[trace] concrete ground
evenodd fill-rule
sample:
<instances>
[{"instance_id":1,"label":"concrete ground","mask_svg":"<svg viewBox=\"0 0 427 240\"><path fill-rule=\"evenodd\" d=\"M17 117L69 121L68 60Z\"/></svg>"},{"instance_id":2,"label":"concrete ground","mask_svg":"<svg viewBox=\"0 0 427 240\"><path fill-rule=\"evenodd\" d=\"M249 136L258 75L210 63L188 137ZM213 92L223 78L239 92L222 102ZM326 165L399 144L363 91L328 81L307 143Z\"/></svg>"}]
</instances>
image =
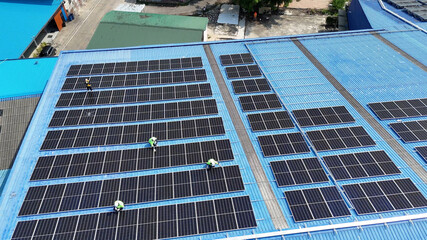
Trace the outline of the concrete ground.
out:
<instances>
[{"instance_id":1,"label":"concrete ground","mask_svg":"<svg viewBox=\"0 0 427 240\"><path fill-rule=\"evenodd\" d=\"M53 42L53 46L57 49L57 55L60 51L67 50L76 50L85 49L90 41L99 23L105 14L110 11L116 8L120 4L126 1L123 0L89 0L85 1L82 1L84 5L80 7L78 12L75 15L75 20L66 23L66 27L64 27L56 37Z\"/></svg>"},{"instance_id":2,"label":"concrete ground","mask_svg":"<svg viewBox=\"0 0 427 240\"><path fill-rule=\"evenodd\" d=\"M299 34L303 34L316 33L325 30L324 24L325 24L327 15L323 15L317 14L313 15L309 14L309 11L302 9L286 9L283 15L272 15L269 20L265 22L256 21L247 21L246 23L245 38L253 38L273 36L295 35Z\"/></svg>"},{"instance_id":3,"label":"concrete ground","mask_svg":"<svg viewBox=\"0 0 427 240\"><path fill-rule=\"evenodd\" d=\"M84 0L83 4L75 14L75 19L67 24L59 33L53 41L53 45L57 50L58 55L60 51L67 50L74 50L85 49L90 41L99 23L105 14L114 9L120 4L126 2L132 3L136 0ZM246 27L242 30L245 34L237 34L238 38L251 38L273 36L278 36L299 34L314 33L323 30L322 24L324 24L326 16L318 15L309 15L307 10L297 9L287 9L284 15L273 15L268 22L260 22L246 21ZM212 6L215 4L227 3L231 0L196 0L185 6L169 7L151 5L144 8L143 12L150 13L184 15L193 15L196 13L200 13L202 8L206 6ZM307 8L326 8L330 0L294 0L290 7ZM215 30L219 28L213 24L209 24L208 29L208 41L228 38L224 35L222 30L220 35L216 35ZM215 17L208 13L208 17L215 19ZM217 13L212 9L213 15ZM236 38L236 36L230 36L230 38Z\"/></svg>"},{"instance_id":4,"label":"concrete ground","mask_svg":"<svg viewBox=\"0 0 427 240\"><path fill-rule=\"evenodd\" d=\"M332 0L293 0L289 5L288 7L291 8L312 9L327 9L329 4Z\"/></svg>"}]
</instances>

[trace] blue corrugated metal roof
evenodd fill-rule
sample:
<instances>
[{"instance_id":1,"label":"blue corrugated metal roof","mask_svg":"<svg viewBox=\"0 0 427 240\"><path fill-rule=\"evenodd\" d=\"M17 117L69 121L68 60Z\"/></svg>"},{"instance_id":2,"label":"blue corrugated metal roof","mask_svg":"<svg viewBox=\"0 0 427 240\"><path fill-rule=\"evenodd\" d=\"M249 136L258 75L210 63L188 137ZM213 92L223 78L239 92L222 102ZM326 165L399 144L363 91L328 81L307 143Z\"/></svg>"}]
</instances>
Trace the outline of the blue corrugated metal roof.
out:
<instances>
[{"instance_id":1,"label":"blue corrugated metal roof","mask_svg":"<svg viewBox=\"0 0 427 240\"><path fill-rule=\"evenodd\" d=\"M5 182L9 174L10 169L3 169L1 170L0 171L0 196L1 194L2 193Z\"/></svg>"},{"instance_id":2,"label":"blue corrugated metal roof","mask_svg":"<svg viewBox=\"0 0 427 240\"><path fill-rule=\"evenodd\" d=\"M1 74L0 89L0 99L6 100L12 98L33 95L38 95L42 93L57 61L57 56L52 58L23 59L19 60L10 60L0 61L0 70Z\"/></svg>"},{"instance_id":3,"label":"blue corrugated metal roof","mask_svg":"<svg viewBox=\"0 0 427 240\"><path fill-rule=\"evenodd\" d=\"M107 50L62 52L38 106L18 154L5 190L9 196L14 193L13 197L2 197L0 206L15 206L4 210L3 219L8 219L8 224L1 224L1 232L7 239L11 236L17 221L111 211L109 208L90 209L70 212L52 213L27 217L17 217L19 209L29 187L41 185L145 175L200 168L201 166L186 166L153 170L51 180L28 182L32 171L39 156L119 149L141 148L140 144L48 151L38 151L48 130L47 126L55 110L55 105L61 93L61 88L70 65L87 63L133 61L198 56L202 58L213 93L219 108L219 115L223 119L226 130L225 136L216 136L193 139L185 139L160 142L166 145L227 138L231 140L236 159L223 165L239 164L246 190L242 192L130 205L129 209L211 199L228 196L250 195L255 212L258 227L252 230L231 231L188 237L190 239L207 239L246 235L256 233L271 232L275 230L249 165L231 119L228 112L205 53L201 44L188 44L184 46L162 46ZM372 128L289 39L285 37L281 40L275 37L273 41L257 40L209 43L218 63L220 55L247 52L251 53L286 108L292 110L306 108L345 105L357 122L351 124L305 128L302 130L327 129L343 126L363 126L376 142L376 146L318 153L321 156L384 149L403 173L399 175L378 177L325 183L286 187L277 187L269 163L274 160L291 159L316 156L314 151L304 154L276 157L264 157L257 142L257 136L269 134L299 132L298 128L257 133L251 132L246 116L239 106L238 97L233 93L230 80L224 77L226 83L258 157L289 225L293 229L390 217L408 214L426 213L426 208L358 216L352 208L350 217L295 223L283 194L284 191L316 187L348 184L408 177L414 181L423 194L427 195L427 187L412 170ZM376 38L368 34L354 36L339 33L335 36L306 38L298 38L306 47L365 108L367 102L413 98L426 96L426 73ZM373 239L396 238L396 231L410 231L412 226L418 226L412 237L421 239L422 230L426 223L417 224L403 223L385 229L394 229L388 232L381 227L363 228L363 234L356 230L344 230L314 234L309 237L326 238L353 238L357 237ZM222 75L226 77L224 67L219 65ZM294 238L308 238L307 233ZM385 121L381 123L387 128Z\"/></svg>"},{"instance_id":4,"label":"blue corrugated metal roof","mask_svg":"<svg viewBox=\"0 0 427 240\"><path fill-rule=\"evenodd\" d=\"M2 25L1 29L2 35L0 39L0 59L11 59L20 58L21 55L26 49L56 11L63 1L61 0L17 0L15 1L0 1L0 21Z\"/></svg>"}]
</instances>

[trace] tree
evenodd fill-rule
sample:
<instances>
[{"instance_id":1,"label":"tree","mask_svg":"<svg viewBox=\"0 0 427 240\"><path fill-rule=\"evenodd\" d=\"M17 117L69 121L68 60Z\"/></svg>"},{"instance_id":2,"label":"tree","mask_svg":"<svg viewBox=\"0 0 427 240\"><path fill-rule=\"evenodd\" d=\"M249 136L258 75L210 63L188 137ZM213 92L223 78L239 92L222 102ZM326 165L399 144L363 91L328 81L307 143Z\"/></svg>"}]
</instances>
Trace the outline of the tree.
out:
<instances>
[{"instance_id":1,"label":"tree","mask_svg":"<svg viewBox=\"0 0 427 240\"><path fill-rule=\"evenodd\" d=\"M339 9L343 9L347 0L332 0L332 7L330 9L332 14L335 15L337 14Z\"/></svg>"},{"instance_id":2,"label":"tree","mask_svg":"<svg viewBox=\"0 0 427 240\"><path fill-rule=\"evenodd\" d=\"M251 12L258 11L259 8L264 7L271 7L273 10L276 9L282 4L286 7L293 1L291 0L236 0L237 3L244 9L248 12Z\"/></svg>"}]
</instances>

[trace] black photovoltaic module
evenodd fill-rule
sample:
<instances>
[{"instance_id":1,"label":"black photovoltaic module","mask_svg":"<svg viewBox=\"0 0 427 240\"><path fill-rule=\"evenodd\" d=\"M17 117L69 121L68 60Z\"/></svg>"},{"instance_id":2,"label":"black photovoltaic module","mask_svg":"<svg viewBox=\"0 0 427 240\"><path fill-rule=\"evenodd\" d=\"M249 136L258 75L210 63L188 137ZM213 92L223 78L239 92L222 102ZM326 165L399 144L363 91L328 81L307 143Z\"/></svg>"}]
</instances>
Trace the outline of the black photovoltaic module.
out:
<instances>
[{"instance_id":1,"label":"black photovoltaic module","mask_svg":"<svg viewBox=\"0 0 427 240\"><path fill-rule=\"evenodd\" d=\"M225 69L228 79L248 78L254 77L258 77L262 76L262 74L258 66L259 65L245 65L241 66L229 67L225 68Z\"/></svg>"},{"instance_id":2,"label":"black photovoltaic module","mask_svg":"<svg viewBox=\"0 0 427 240\"><path fill-rule=\"evenodd\" d=\"M68 90L81 90L86 88L85 80L89 78L91 86L96 89L103 88L110 88L123 87L152 85L165 84L184 83L188 83L207 80L206 71L203 69L197 69L195 70L176 71L168 72L158 72L134 74L120 75L108 75L100 76L82 77L78 77L66 78L65 82L62 88L63 91Z\"/></svg>"},{"instance_id":3,"label":"black photovoltaic module","mask_svg":"<svg viewBox=\"0 0 427 240\"><path fill-rule=\"evenodd\" d=\"M278 97L276 94L263 94L261 95L255 95L243 96L239 97L239 100L242 107L243 111L253 111L260 110L273 109L277 109L282 108L282 106Z\"/></svg>"},{"instance_id":4,"label":"black photovoltaic module","mask_svg":"<svg viewBox=\"0 0 427 240\"><path fill-rule=\"evenodd\" d=\"M232 81L232 86L235 94L251 93L262 92L266 92L271 90L270 86L265 78L259 78L261 79L256 79L240 80Z\"/></svg>"},{"instance_id":5,"label":"black photovoltaic module","mask_svg":"<svg viewBox=\"0 0 427 240\"><path fill-rule=\"evenodd\" d=\"M145 148L121 150L101 152L79 153L72 154L40 157L32 174L31 180L51 179L68 177L83 176L121 172L155 169L169 167L207 163L206 162L211 158L221 161L233 160L234 158L230 141L226 139L224 140L219 140L163 146L157 146L155 154L151 148Z\"/></svg>"},{"instance_id":6,"label":"black photovoltaic module","mask_svg":"<svg viewBox=\"0 0 427 240\"><path fill-rule=\"evenodd\" d=\"M293 154L310 152L307 144L303 138L302 134L298 132L299 133L293 133L272 135L268 135L258 136L258 140L261 146L262 151L265 157L271 156L275 156Z\"/></svg>"},{"instance_id":7,"label":"black photovoltaic module","mask_svg":"<svg viewBox=\"0 0 427 240\"><path fill-rule=\"evenodd\" d=\"M252 130L255 131L263 131L268 130L281 129L294 128L294 125L287 111L278 111L276 112L270 112L250 114L247 115Z\"/></svg>"},{"instance_id":8,"label":"black photovoltaic module","mask_svg":"<svg viewBox=\"0 0 427 240\"><path fill-rule=\"evenodd\" d=\"M391 123L390 126L397 135L405 142L412 142L427 141L427 120L421 120L417 121L403 122Z\"/></svg>"},{"instance_id":9,"label":"black photovoltaic module","mask_svg":"<svg viewBox=\"0 0 427 240\"><path fill-rule=\"evenodd\" d=\"M427 205L427 200L410 179L400 179L383 181L362 183L356 184L343 185L344 190L356 211L358 215L366 214L399 210L426 207Z\"/></svg>"},{"instance_id":10,"label":"black photovoltaic module","mask_svg":"<svg viewBox=\"0 0 427 240\"><path fill-rule=\"evenodd\" d=\"M314 183L323 182L328 182L329 180L320 163L317 158L307 158L303 159L297 159L278 161L274 161L270 162L273 173L275 177L277 183L279 187L286 186Z\"/></svg>"},{"instance_id":11,"label":"black photovoltaic module","mask_svg":"<svg viewBox=\"0 0 427 240\"><path fill-rule=\"evenodd\" d=\"M285 191L286 201L287 201L293 216L295 222L306 221L339 217L350 216L351 214L344 201L342 197L335 186L329 186L331 187L313 188L301 190L289 191Z\"/></svg>"},{"instance_id":12,"label":"black photovoltaic module","mask_svg":"<svg viewBox=\"0 0 427 240\"><path fill-rule=\"evenodd\" d=\"M55 112L48 127L74 126L81 125L87 125L109 123L131 122L140 121L146 121L158 119L166 119L187 117L218 114L218 111L215 99L208 99L206 100L200 100L177 102L160 103L158 104L135 105L122 107L111 107L107 108L85 109L59 110Z\"/></svg>"},{"instance_id":13,"label":"black photovoltaic module","mask_svg":"<svg viewBox=\"0 0 427 240\"><path fill-rule=\"evenodd\" d=\"M324 156L323 158L329 169L336 180L341 180L361 178L376 176L390 175L395 174L400 174L401 172L386 153L385 151L372 151L370 152L365 152L345 154L340 155Z\"/></svg>"},{"instance_id":14,"label":"black photovoltaic module","mask_svg":"<svg viewBox=\"0 0 427 240\"><path fill-rule=\"evenodd\" d=\"M203 169L170 173L166 173L136 177L72 183L59 184L44 186L30 187L21 208L19 215L28 215L57 212L101 207L112 206L115 200L119 199L128 204L159 201L164 200L231 192L244 190L244 186L238 165L220 167L209 170Z\"/></svg>"},{"instance_id":15,"label":"black photovoltaic module","mask_svg":"<svg viewBox=\"0 0 427 240\"><path fill-rule=\"evenodd\" d=\"M422 98L424 99L419 99L405 100L384 102L370 103L368 105L371 109L381 120L402 118L413 117L427 116L427 98Z\"/></svg>"},{"instance_id":16,"label":"black photovoltaic module","mask_svg":"<svg viewBox=\"0 0 427 240\"><path fill-rule=\"evenodd\" d=\"M292 112L301 127L316 126L332 124L350 123L355 122L355 120L344 106L337 106L335 107L328 107L307 109L297 110L293 110Z\"/></svg>"},{"instance_id":17,"label":"black photovoltaic module","mask_svg":"<svg viewBox=\"0 0 427 240\"><path fill-rule=\"evenodd\" d=\"M184 85L163 87L143 88L134 89L112 90L98 91L78 92L62 93L55 107L62 107L85 106L98 105L117 104L156 101L171 100L212 96L210 84L206 83L204 84L200 84Z\"/></svg>"},{"instance_id":18,"label":"black photovoltaic module","mask_svg":"<svg viewBox=\"0 0 427 240\"><path fill-rule=\"evenodd\" d=\"M67 74L67 76L90 75L107 74L116 73L139 72L155 71L164 70L184 69L191 68L199 68L203 67L203 63L201 57L192 57L190 58L164 59L160 60L137 61L129 62L100 63L92 64L75 65L71 65Z\"/></svg>"},{"instance_id":19,"label":"black photovoltaic module","mask_svg":"<svg viewBox=\"0 0 427 240\"><path fill-rule=\"evenodd\" d=\"M20 221L15 228L12 238L13 240L32 239L96 239L109 239L114 240L135 239L140 240L170 238L232 230L252 228L257 226L251 202L248 196L241 196L239 197L227 198L212 200L177 204L129 210L125 210L117 214L112 212L100 213L34 220L24 221Z\"/></svg>"},{"instance_id":20,"label":"black photovoltaic module","mask_svg":"<svg viewBox=\"0 0 427 240\"><path fill-rule=\"evenodd\" d=\"M225 66L236 65L245 64L249 64L254 63L254 61L250 53L238 53L240 54L222 55L220 56L220 60L222 65Z\"/></svg>"},{"instance_id":21,"label":"black photovoltaic module","mask_svg":"<svg viewBox=\"0 0 427 240\"><path fill-rule=\"evenodd\" d=\"M427 146L421 146L419 147L415 147L415 149L422 158L426 161L427 161Z\"/></svg>"},{"instance_id":22,"label":"black photovoltaic module","mask_svg":"<svg viewBox=\"0 0 427 240\"><path fill-rule=\"evenodd\" d=\"M59 130L53 130L48 132L42 145L41 150L61 149L93 146L116 145L122 144L145 143L154 135L159 140L166 140L188 138L216 135L224 135L225 131L222 118L215 118L193 119L189 120L133 125L126 125L92 128L86 128Z\"/></svg>"},{"instance_id":23,"label":"black photovoltaic module","mask_svg":"<svg viewBox=\"0 0 427 240\"><path fill-rule=\"evenodd\" d=\"M374 140L368 134L363 127L359 126L355 127L351 127L330 129L313 131L308 131L307 134L317 151L326 151L331 150L353 148L360 147L375 146L376 144Z\"/></svg>"}]
</instances>

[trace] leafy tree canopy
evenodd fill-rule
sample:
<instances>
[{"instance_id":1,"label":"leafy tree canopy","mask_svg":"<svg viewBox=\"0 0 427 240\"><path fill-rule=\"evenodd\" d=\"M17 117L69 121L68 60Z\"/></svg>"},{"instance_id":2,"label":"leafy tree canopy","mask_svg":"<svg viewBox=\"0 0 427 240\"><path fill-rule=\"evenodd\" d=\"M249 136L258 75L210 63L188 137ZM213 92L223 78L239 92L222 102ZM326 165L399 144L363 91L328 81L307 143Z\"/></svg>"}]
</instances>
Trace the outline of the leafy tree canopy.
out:
<instances>
[{"instance_id":1,"label":"leafy tree canopy","mask_svg":"<svg viewBox=\"0 0 427 240\"><path fill-rule=\"evenodd\" d=\"M284 4L284 6L288 6L292 1L293 0L236 0L237 3L244 9L249 12L250 12L258 11L259 8L264 7L271 7L273 10L277 8L279 5Z\"/></svg>"}]
</instances>

